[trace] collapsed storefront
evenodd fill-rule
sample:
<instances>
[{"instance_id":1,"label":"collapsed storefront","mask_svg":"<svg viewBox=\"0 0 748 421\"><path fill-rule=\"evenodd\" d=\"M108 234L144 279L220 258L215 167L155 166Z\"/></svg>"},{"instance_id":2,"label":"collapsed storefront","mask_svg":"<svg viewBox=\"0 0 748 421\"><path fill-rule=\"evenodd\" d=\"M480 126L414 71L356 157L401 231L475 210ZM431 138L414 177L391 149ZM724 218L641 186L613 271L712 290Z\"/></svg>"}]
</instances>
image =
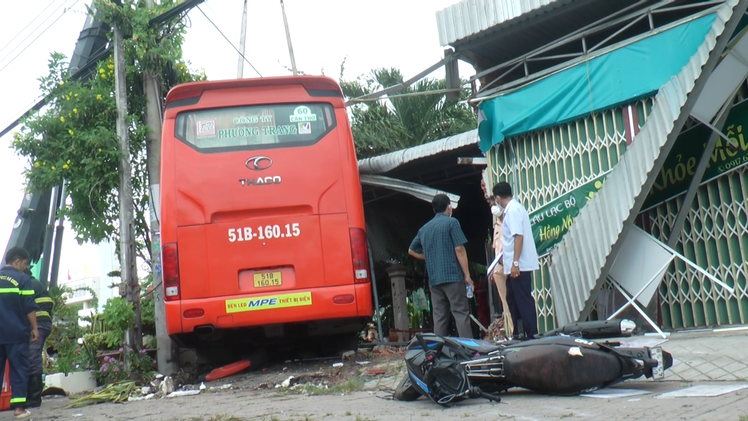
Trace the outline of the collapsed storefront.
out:
<instances>
[{"instance_id":1,"label":"collapsed storefront","mask_svg":"<svg viewBox=\"0 0 748 421\"><path fill-rule=\"evenodd\" d=\"M449 196L455 209L453 216L459 221L468 241L466 245L469 261L485 265L486 255L485 241L492 224L489 206L484 197L481 184L485 158L478 147L478 130L468 132L379 156L359 160L368 236L377 277L377 287L383 311L391 311L391 287L385 270L395 264L401 264L407 267L406 283L411 295L414 290L421 287L428 294L423 264L407 255L408 247L420 227L434 216L430 201L436 193L444 193ZM383 317L383 333L393 326L391 316ZM418 328L417 323L411 323L410 328Z\"/></svg>"},{"instance_id":2,"label":"collapsed storefront","mask_svg":"<svg viewBox=\"0 0 748 421\"><path fill-rule=\"evenodd\" d=\"M480 147L487 157L489 183L507 179L513 185L519 199L530 210L537 247L543 255L541 269L534 278L540 332L574 321L609 317L628 304L637 305L642 324L671 329L748 323L748 212L746 202L748 195L748 142L744 139L743 124L748 124L745 77L748 73L748 38L744 37L746 1L741 1L525 0L466 0L436 14L441 44L475 67L473 103L478 107Z\"/></svg>"}]
</instances>

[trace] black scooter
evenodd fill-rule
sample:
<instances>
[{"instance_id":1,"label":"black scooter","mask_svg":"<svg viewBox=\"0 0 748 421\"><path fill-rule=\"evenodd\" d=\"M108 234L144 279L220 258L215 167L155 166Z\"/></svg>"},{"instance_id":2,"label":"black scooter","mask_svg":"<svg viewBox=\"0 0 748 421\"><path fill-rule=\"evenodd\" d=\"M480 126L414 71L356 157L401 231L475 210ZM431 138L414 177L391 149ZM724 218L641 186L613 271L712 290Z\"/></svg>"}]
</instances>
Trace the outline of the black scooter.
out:
<instances>
[{"instance_id":1,"label":"black scooter","mask_svg":"<svg viewBox=\"0 0 748 421\"><path fill-rule=\"evenodd\" d=\"M542 393L556 395L576 395L589 392L643 376L647 378L662 378L664 370L672 367L672 355L658 347L629 348L620 346L618 342L594 342L589 339L630 336L634 327L633 321L624 320L597 321L572 324L538 336L533 341L508 341L498 345L487 341L462 338L443 337L432 334L417 334L407 347L405 357L408 373L396 390L395 399L409 401L425 396L442 406L468 398L484 398L494 401L500 401L499 393L513 387L520 387Z\"/></svg>"}]
</instances>

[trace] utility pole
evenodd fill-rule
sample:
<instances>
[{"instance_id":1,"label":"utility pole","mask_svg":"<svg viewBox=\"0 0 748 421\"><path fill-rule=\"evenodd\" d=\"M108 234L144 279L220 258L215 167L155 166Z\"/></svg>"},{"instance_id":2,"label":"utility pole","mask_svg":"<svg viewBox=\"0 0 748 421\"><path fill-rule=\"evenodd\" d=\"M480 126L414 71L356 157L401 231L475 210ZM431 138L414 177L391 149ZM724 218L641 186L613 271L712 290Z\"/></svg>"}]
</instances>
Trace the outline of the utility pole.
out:
<instances>
[{"instance_id":1,"label":"utility pole","mask_svg":"<svg viewBox=\"0 0 748 421\"><path fill-rule=\"evenodd\" d=\"M150 231L152 255L152 272L156 330L158 371L165 375L171 375L177 373L178 367L174 343L167 334L164 295L164 290L162 286L163 274L161 270L161 249L159 216L160 208L160 162L162 127L161 84L160 78L154 69L146 69L143 75L144 90L146 101L146 123L148 130L146 135L148 174L150 192L149 197ZM146 0L146 7L153 8L153 0Z\"/></svg>"},{"instance_id":2,"label":"utility pole","mask_svg":"<svg viewBox=\"0 0 748 421\"><path fill-rule=\"evenodd\" d=\"M126 83L126 74L122 28L118 25L113 26L113 38L115 85L115 99L117 108L116 131L118 136L120 153L119 176L119 213L121 278L126 290L126 295L135 312L135 327L128 332L127 339L129 344L133 349L140 350L142 346L142 335L140 301L140 288L137 275L135 258L134 223L134 211L129 144L129 136L127 124L127 115L128 109Z\"/></svg>"},{"instance_id":3,"label":"utility pole","mask_svg":"<svg viewBox=\"0 0 748 421\"><path fill-rule=\"evenodd\" d=\"M239 79L243 78L244 59L246 38L247 14L247 0L244 0L242 19L241 33L240 44L240 55L238 58L238 65L237 78Z\"/></svg>"},{"instance_id":4,"label":"utility pole","mask_svg":"<svg viewBox=\"0 0 748 421\"><path fill-rule=\"evenodd\" d=\"M293 75L297 75L297 70L293 50L290 34L289 28L288 24L283 0L280 0L284 22L285 30L291 63L292 67Z\"/></svg>"}]
</instances>

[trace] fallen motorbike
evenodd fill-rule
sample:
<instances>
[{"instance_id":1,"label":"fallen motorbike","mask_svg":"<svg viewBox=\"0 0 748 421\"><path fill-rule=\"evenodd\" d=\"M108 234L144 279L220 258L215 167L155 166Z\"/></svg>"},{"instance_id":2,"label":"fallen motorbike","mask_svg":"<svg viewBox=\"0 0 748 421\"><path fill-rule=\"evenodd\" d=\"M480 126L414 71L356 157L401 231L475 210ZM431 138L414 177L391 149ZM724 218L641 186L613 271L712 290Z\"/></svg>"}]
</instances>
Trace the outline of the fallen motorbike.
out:
<instances>
[{"instance_id":1,"label":"fallen motorbike","mask_svg":"<svg viewBox=\"0 0 748 421\"><path fill-rule=\"evenodd\" d=\"M629 348L620 346L618 342L593 342L588 339L630 335L633 331L634 323L626 319L595 322L584 322L569 325L542 335L531 341L508 341L497 345L488 341L438 336L430 333L417 335L408 345L405 357L408 374L396 389L395 399L406 401L412 401L423 395L442 406L465 399L482 397L494 401L500 401L499 393L514 387L520 387L542 393L556 395L576 395L589 392L643 376L647 378L662 378L664 370L672 367L672 355L658 347Z\"/></svg>"}]
</instances>

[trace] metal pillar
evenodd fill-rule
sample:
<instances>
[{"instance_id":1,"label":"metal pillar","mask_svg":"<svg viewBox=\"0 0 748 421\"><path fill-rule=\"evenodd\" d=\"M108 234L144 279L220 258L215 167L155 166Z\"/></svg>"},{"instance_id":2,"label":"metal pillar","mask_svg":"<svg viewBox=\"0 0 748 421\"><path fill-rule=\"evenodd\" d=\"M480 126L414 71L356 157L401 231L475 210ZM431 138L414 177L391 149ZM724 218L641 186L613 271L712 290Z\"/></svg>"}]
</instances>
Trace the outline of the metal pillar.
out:
<instances>
[{"instance_id":1,"label":"metal pillar","mask_svg":"<svg viewBox=\"0 0 748 421\"><path fill-rule=\"evenodd\" d=\"M721 131L733 106L733 97L731 96L721 109L720 114L714 126L711 127L712 131L697 167L695 171L686 194L673 224L667 241L667 245L672 248L676 246L679 240L682 229L691 209L692 204L697 192L704 174L709 164L710 159L713 152L721 135Z\"/></svg>"}]
</instances>

